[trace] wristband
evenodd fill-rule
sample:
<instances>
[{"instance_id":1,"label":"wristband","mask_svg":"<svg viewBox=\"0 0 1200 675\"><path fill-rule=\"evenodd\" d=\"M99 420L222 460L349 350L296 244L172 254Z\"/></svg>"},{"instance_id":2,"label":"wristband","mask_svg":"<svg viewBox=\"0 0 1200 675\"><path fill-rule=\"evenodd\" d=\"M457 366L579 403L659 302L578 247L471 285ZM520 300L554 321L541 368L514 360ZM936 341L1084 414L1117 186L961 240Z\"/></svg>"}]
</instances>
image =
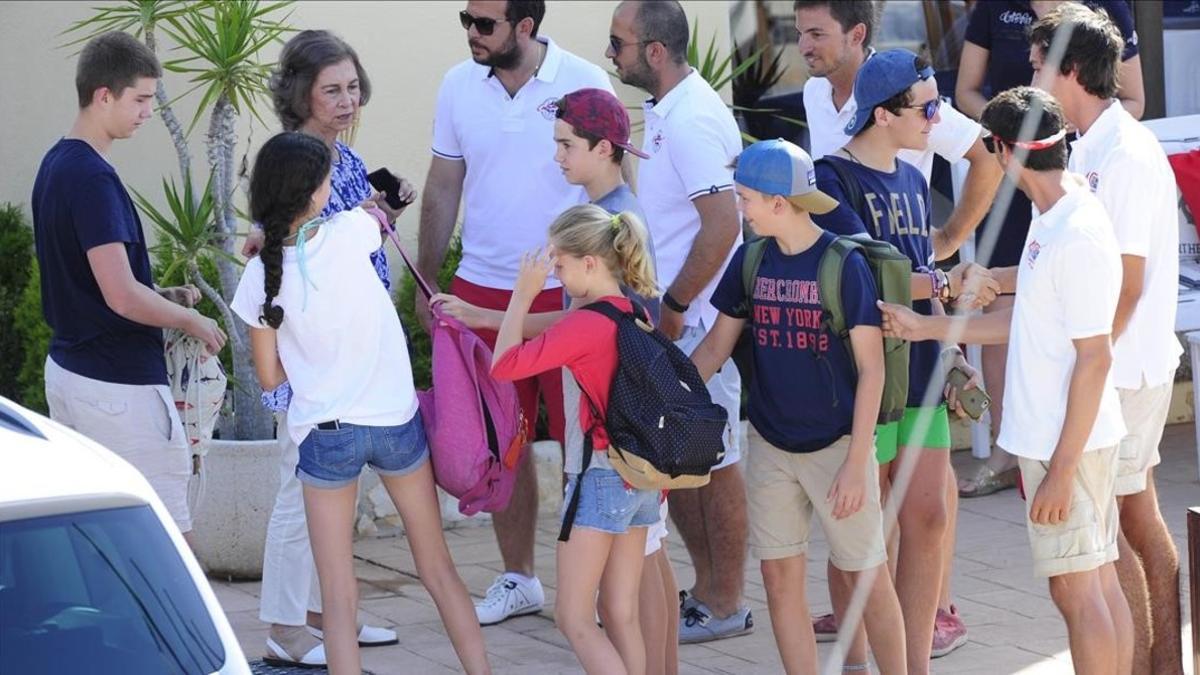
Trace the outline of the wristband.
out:
<instances>
[{"instance_id":1,"label":"wristband","mask_svg":"<svg viewBox=\"0 0 1200 675\"><path fill-rule=\"evenodd\" d=\"M680 314L684 313L688 310L690 305L681 303L671 296L669 292L663 293L662 300L663 304L673 311Z\"/></svg>"},{"instance_id":2,"label":"wristband","mask_svg":"<svg viewBox=\"0 0 1200 675\"><path fill-rule=\"evenodd\" d=\"M952 298L951 293L950 280L946 272L940 269L936 269L932 272L938 279L937 293L936 298L943 301L948 301Z\"/></svg>"}]
</instances>

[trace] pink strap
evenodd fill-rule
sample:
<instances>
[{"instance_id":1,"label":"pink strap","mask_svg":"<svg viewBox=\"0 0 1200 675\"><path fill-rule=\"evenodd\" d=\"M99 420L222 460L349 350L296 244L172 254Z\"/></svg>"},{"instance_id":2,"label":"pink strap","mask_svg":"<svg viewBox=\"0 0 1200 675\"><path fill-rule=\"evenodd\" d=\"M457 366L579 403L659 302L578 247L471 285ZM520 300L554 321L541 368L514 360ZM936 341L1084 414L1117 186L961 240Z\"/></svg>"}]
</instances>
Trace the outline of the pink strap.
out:
<instances>
[{"instance_id":1,"label":"pink strap","mask_svg":"<svg viewBox=\"0 0 1200 675\"><path fill-rule=\"evenodd\" d=\"M387 222L385 217L381 222L383 229L393 243L400 254L409 271L415 279L418 287L427 300L432 297L433 291L429 285L418 271L415 265L409 257L400 242L397 234L393 225Z\"/></svg>"}]
</instances>

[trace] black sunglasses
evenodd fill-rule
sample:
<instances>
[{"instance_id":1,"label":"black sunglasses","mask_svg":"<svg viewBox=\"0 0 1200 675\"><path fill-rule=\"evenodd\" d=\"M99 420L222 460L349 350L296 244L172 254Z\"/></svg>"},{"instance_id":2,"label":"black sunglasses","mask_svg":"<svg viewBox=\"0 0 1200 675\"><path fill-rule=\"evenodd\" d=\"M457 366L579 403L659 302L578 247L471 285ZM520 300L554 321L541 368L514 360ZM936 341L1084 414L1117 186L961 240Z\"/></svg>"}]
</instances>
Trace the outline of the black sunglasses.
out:
<instances>
[{"instance_id":1,"label":"black sunglasses","mask_svg":"<svg viewBox=\"0 0 1200 675\"><path fill-rule=\"evenodd\" d=\"M925 119L930 121L937 113L941 104L941 100L940 97L931 100L923 104L914 106L904 106L904 108L920 110L922 111Z\"/></svg>"},{"instance_id":2,"label":"black sunglasses","mask_svg":"<svg viewBox=\"0 0 1200 675\"><path fill-rule=\"evenodd\" d=\"M492 35L498 22L502 21L507 22L507 19L497 19L482 17L476 17L464 10L459 12L460 22L464 30L469 30L474 25L479 34L484 36L488 36Z\"/></svg>"},{"instance_id":3,"label":"black sunglasses","mask_svg":"<svg viewBox=\"0 0 1200 675\"><path fill-rule=\"evenodd\" d=\"M996 154L997 143L1002 142L989 132L985 132L981 139L987 151L992 154Z\"/></svg>"},{"instance_id":4,"label":"black sunglasses","mask_svg":"<svg viewBox=\"0 0 1200 675\"><path fill-rule=\"evenodd\" d=\"M610 35L609 42L609 47L614 54L618 54L626 47L632 45L646 45L656 41L655 40L626 42L615 36Z\"/></svg>"}]
</instances>

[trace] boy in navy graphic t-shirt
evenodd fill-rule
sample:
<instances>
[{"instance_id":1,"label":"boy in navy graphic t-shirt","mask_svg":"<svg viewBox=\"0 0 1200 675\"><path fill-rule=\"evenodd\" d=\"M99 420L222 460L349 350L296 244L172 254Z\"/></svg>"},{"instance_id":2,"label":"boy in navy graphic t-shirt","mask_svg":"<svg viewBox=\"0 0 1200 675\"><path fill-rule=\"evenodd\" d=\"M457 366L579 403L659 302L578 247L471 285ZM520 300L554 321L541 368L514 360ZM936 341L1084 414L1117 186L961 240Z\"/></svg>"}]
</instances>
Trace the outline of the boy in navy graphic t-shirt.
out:
<instances>
[{"instance_id":1,"label":"boy in navy graphic t-shirt","mask_svg":"<svg viewBox=\"0 0 1200 675\"><path fill-rule=\"evenodd\" d=\"M812 161L803 150L783 140L756 142L739 156L734 177L742 215L757 234L767 238L749 292L742 273L750 243L738 248L711 299L719 313L716 323L691 356L703 377L710 378L729 356L746 323L750 323L756 376L749 391L750 432L746 473L751 552L760 559L776 640L787 672L816 671L816 646L805 601L806 553L812 515L817 515L829 541L831 561L853 582L862 571L874 579L863 616L876 661L882 673L903 673L906 661L901 609L887 569L873 437L884 383L883 347L874 278L865 257L854 251L844 261L839 289L851 349L825 325L818 275L820 260L836 237L814 225L809 213L829 213L838 203L818 189Z\"/></svg>"}]
</instances>

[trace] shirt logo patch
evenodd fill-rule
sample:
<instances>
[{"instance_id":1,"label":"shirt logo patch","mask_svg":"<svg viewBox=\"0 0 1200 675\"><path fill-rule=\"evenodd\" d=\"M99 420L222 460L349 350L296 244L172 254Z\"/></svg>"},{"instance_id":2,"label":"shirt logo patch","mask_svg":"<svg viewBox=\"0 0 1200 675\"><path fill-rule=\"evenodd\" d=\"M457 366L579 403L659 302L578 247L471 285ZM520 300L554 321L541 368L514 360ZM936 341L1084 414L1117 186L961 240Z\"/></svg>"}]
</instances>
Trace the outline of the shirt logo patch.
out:
<instances>
[{"instance_id":1,"label":"shirt logo patch","mask_svg":"<svg viewBox=\"0 0 1200 675\"><path fill-rule=\"evenodd\" d=\"M1026 261L1031 270L1032 269L1040 253L1041 245L1035 240L1029 244L1027 250Z\"/></svg>"},{"instance_id":2,"label":"shirt logo patch","mask_svg":"<svg viewBox=\"0 0 1200 675\"><path fill-rule=\"evenodd\" d=\"M1090 189L1093 193L1097 191L1100 177L1098 173L1093 171L1088 173L1086 177L1089 185Z\"/></svg>"},{"instance_id":3,"label":"shirt logo patch","mask_svg":"<svg viewBox=\"0 0 1200 675\"><path fill-rule=\"evenodd\" d=\"M1031 25L1033 21L1033 17L1028 13L1010 10L1001 13L998 18L1001 23L1012 25Z\"/></svg>"},{"instance_id":4,"label":"shirt logo patch","mask_svg":"<svg viewBox=\"0 0 1200 675\"><path fill-rule=\"evenodd\" d=\"M655 152L659 151L665 139L661 130L659 130L652 139L651 143Z\"/></svg>"},{"instance_id":5,"label":"shirt logo patch","mask_svg":"<svg viewBox=\"0 0 1200 675\"><path fill-rule=\"evenodd\" d=\"M537 109L546 120L553 120L556 118L557 108L557 97L549 97L538 106Z\"/></svg>"}]
</instances>

